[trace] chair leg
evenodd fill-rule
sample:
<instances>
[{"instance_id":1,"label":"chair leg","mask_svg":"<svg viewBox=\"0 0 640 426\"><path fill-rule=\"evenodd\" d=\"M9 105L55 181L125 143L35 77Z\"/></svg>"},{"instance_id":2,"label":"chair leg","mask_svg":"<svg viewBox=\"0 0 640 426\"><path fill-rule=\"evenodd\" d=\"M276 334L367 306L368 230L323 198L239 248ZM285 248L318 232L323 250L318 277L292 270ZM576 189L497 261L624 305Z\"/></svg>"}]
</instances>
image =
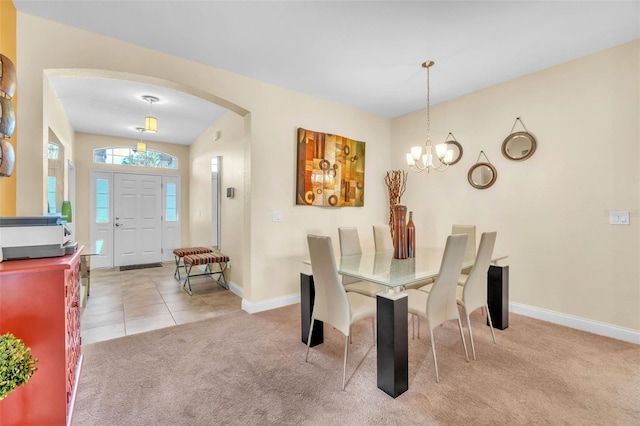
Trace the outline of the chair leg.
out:
<instances>
[{"instance_id":1,"label":"chair leg","mask_svg":"<svg viewBox=\"0 0 640 426\"><path fill-rule=\"evenodd\" d=\"M420 338L420 316L418 315L416 315L417 325L417 331L418 341Z\"/></svg>"},{"instance_id":2,"label":"chair leg","mask_svg":"<svg viewBox=\"0 0 640 426\"><path fill-rule=\"evenodd\" d=\"M349 336L345 336L345 348L344 353L343 372L342 391L344 391L345 390L346 374L347 356L349 343L348 345Z\"/></svg>"},{"instance_id":3,"label":"chair leg","mask_svg":"<svg viewBox=\"0 0 640 426\"><path fill-rule=\"evenodd\" d=\"M469 360L467 348L466 343L463 332L461 320L460 319L458 315L457 322L458 320L459 329L461 336L462 341L465 353L465 357L467 362L469 362Z\"/></svg>"},{"instance_id":4,"label":"chair leg","mask_svg":"<svg viewBox=\"0 0 640 426\"><path fill-rule=\"evenodd\" d=\"M476 358L476 354L475 351L474 342L472 334L472 328L469 315L466 309L466 307L464 310L468 327L472 350L473 359L475 362Z\"/></svg>"},{"instance_id":5,"label":"chair leg","mask_svg":"<svg viewBox=\"0 0 640 426\"><path fill-rule=\"evenodd\" d=\"M436 377L436 382L439 383L439 375L438 370L436 353L435 348L433 332L434 331L430 326L430 336L432 351L434 362L435 371ZM419 322L419 317L418 320Z\"/></svg>"},{"instance_id":6,"label":"chair leg","mask_svg":"<svg viewBox=\"0 0 640 426\"><path fill-rule=\"evenodd\" d=\"M493 325L492 326L492 322L489 309L487 304L485 307L487 314L488 321L489 323L494 345L496 342Z\"/></svg>"},{"instance_id":7,"label":"chair leg","mask_svg":"<svg viewBox=\"0 0 640 426\"><path fill-rule=\"evenodd\" d=\"M308 357L310 345L311 338L313 330L314 321L314 317L312 315L309 331L308 337L306 354L305 358L305 362L309 361L308 360Z\"/></svg>"},{"instance_id":8,"label":"chair leg","mask_svg":"<svg viewBox=\"0 0 640 426\"><path fill-rule=\"evenodd\" d=\"M415 339L415 315L411 314L412 333L412 340Z\"/></svg>"}]
</instances>

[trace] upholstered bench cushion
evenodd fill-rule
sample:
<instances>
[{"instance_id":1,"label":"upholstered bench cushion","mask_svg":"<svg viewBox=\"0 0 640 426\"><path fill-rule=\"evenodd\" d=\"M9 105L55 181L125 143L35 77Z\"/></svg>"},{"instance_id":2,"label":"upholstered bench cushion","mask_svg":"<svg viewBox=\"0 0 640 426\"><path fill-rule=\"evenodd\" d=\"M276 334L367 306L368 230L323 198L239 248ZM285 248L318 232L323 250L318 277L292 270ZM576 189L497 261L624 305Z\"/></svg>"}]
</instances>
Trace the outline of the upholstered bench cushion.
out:
<instances>
[{"instance_id":1,"label":"upholstered bench cushion","mask_svg":"<svg viewBox=\"0 0 640 426\"><path fill-rule=\"evenodd\" d=\"M229 257L223 254L208 252L210 253L202 253L186 255L182 258L185 264L188 264L192 266L199 265L204 265L212 263L221 263L229 261Z\"/></svg>"},{"instance_id":2,"label":"upholstered bench cushion","mask_svg":"<svg viewBox=\"0 0 640 426\"><path fill-rule=\"evenodd\" d=\"M191 255L205 253L209 253L213 251L211 248L205 247L189 247L187 248L178 248L173 250L173 254L178 257L183 257L187 255Z\"/></svg>"}]
</instances>

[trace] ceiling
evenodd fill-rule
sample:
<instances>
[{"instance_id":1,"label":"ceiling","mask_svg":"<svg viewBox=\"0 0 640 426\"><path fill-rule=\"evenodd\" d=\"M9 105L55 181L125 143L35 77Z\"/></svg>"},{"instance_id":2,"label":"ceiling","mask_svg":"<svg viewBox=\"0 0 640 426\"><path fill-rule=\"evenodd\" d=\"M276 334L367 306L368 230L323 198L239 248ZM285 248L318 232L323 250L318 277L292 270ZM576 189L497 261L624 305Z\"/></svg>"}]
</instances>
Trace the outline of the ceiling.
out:
<instances>
[{"instance_id":1,"label":"ceiling","mask_svg":"<svg viewBox=\"0 0 640 426\"><path fill-rule=\"evenodd\" d=\"M13 0L17 10L157 50L322 98L328 99L386 117L392 118L426 107L426 74L420 64L428 59L436 61L431 73L431 105L607 48L640 38L640 1L273 1L135 1L131 0L55 1ZM193 96L163 88L105 79L55 78L53 84L76 131L133 138L140 137L134 127L140 126L150 107L140 96L150 94L162 99L152 108L159 121L159 134L144 134L145 139L188 145L226 110Z\"/></svg>"}]
</instances>

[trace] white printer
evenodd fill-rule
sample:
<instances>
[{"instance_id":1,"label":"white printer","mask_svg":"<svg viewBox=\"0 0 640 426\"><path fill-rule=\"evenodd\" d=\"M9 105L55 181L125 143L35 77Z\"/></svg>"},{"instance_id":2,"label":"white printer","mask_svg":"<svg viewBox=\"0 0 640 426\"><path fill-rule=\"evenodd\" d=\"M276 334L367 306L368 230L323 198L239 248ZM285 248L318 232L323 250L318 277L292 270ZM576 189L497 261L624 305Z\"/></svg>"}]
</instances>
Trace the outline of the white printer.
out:
<instances>
[{"instance_id":1,"label":"white printer","mask_svg":"<svg viewBox=\"0 0 640 426\"><path fill-rule=\"evenodd\" d=\"M28 259L37 258L55 257L73 253L77 250L77 243L72 240L72 233L60 216L18 216L14 217L0 217L0 260Z\"/></svg>"}]
</instances>

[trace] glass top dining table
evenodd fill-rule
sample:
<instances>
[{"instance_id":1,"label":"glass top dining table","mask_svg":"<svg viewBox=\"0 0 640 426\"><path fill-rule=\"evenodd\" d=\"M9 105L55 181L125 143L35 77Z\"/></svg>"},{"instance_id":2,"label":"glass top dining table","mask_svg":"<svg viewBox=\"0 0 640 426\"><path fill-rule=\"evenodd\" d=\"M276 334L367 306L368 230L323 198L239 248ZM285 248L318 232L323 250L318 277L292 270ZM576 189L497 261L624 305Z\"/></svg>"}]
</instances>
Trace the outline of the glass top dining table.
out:
<instances>
[{"instance_id":1,"label":"glass top dining table","mask_svg":"<svg viewBox=\"0 0 640 426\"><path fill-rule=\"evenodd\" d=\"M408 312L407 293L402 291L404 287L438 276L445 248L417 247L415 258L393 259L393 250L365 253L357 255L341 256L336 258L337 273L385 286L387 290L378 293L376 298L377 308L377 387L394 398L408 390L408 343L407 316ZM301 273L301 309L302 317L310 322L313 303L313 277ZM313 335L308 339L312 346L323 343L322 331L316 336L317 329L322 330L322 324L313 328ZM465 254L461 270L472 266L475 260L475 253ZM302 340L306 345L309 329L308 323L302 320ZM507 257L494 255L492 259L493 264ZM310 261L305 259L304 264L310 265Z\"/></svg>"},{"instance_id":2,"label":"glass top dining table","mask_svg":"<svg viewBox=\"0 0 640 426\"><path fill-rule=\"evenodd\" d=\"M388 292L399 292L402 287L431 278L435 278L438 274L444 251L444 248L421 247L416 250L415 258L399 259L394 259L392 250L367 253L356 255L342 256L337 259L338 274L344 275L386 286ZM463 262L462 269L473 266L474 260L474 255L467 255Z\"/></svg>"}]
</instances>

